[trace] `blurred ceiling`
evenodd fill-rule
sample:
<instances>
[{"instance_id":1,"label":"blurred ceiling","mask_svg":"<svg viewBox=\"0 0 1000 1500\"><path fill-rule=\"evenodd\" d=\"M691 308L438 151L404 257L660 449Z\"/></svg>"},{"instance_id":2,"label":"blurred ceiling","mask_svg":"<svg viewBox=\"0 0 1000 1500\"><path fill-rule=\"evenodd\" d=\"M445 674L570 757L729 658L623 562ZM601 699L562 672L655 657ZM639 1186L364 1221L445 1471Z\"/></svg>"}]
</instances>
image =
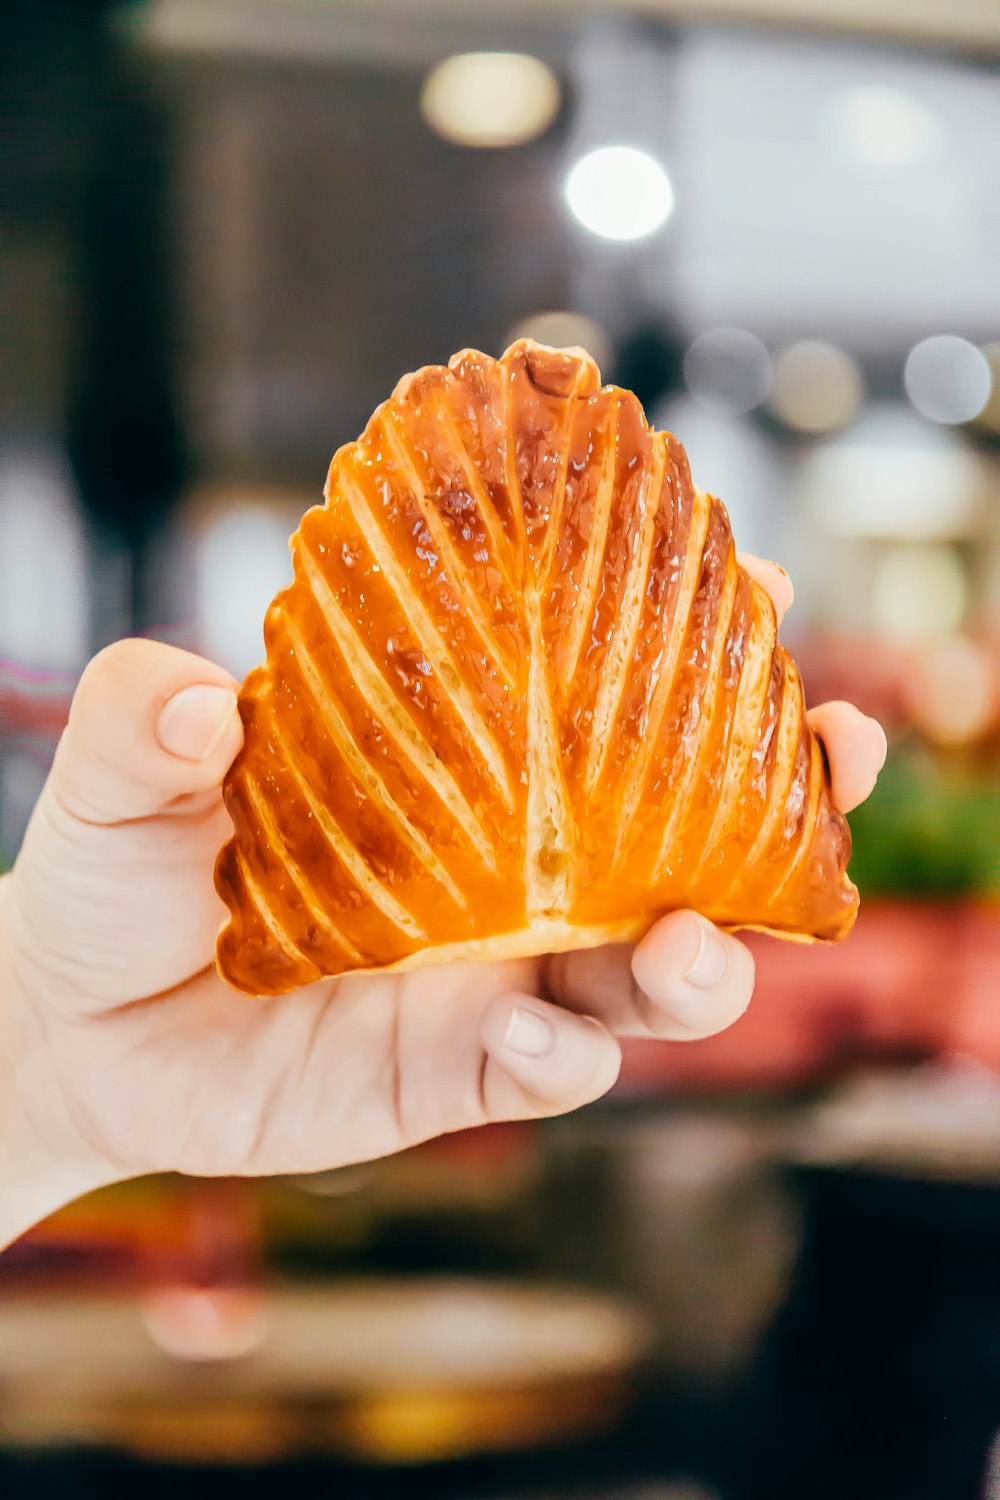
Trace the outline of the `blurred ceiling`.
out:
<instances>
[{"instance_id":1,"label":"blurred ceiling","mask_svg":"<svg viewBox=\"0 0 1000 1500\"><path fill-rule=\"evenodd\" d=\"M1000 91L984 58L958 56L957 40L1000 32L1000 1L863 0L867 39L845 23L862 0L700 0L647 0L641 5L502 0L324 0L153 0L141 34L176 79L182 149L178 225L185 261L189 410L210 468L226 471L241 454L284 474L319 466L332 432L350 435L400 372L470 344L498 353L511 327L540 310L571 308L595 318L616 349L655 326L675 350L713 326L748 329L772 348L807 336L843 346L895 391L905 355L918 340L941 332L987 343L1000 325L1000 217L993 188L1000 165ZM542 138L511 151L469 151L441 141L419 116L419 89L425 70L453 52L494 47L531 51L549 58L565 85L566 107ZM563 201L566 172L590 151L623 138L665 166L676 195L676 212L666 229L634 244L606 243L575 224ZM875 40L872 28L916 38L920 17L952 46ZM767 17L768 27L723 24L723 17ZM837 27L777 24L825 18Z\"/></svg>"},{"instance_id":2,"label":"blurred ceiling","mask_svg":"<svg viewBox=\"0 0 1000 1500\"><path fill-rule=\"evenodd\" d=\"M983 51L1000 51L1000 0L376 0L188 0L152 0L145 21L146 34L155 44L186 49L237 49L298 56L308 53L347 60L411 63L422 61L446 48L493 45L534 35L536 47L544 51L545 36L578 24L584 15L620 13L678 23L715 22L764 24L796 29L816 29Z\"/></svg>"}]
</instances>

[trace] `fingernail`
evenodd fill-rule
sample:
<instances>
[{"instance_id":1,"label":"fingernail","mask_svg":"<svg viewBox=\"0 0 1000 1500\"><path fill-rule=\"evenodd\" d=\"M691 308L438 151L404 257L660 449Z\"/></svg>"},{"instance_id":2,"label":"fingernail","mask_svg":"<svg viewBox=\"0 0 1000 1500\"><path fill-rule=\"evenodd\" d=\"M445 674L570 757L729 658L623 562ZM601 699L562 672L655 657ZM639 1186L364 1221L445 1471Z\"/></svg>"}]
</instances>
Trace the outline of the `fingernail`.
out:
<instances>
[{"instance_id":1,"label":"fingernail","mask_svg":"<svg viewBox=\"0 0 1000 1500\"><path fill-rule=\"evenodd\" d=\"M204 761L219 744L229 727L236 709L237 695L230 689L208 684L197 684L181 690L169 700L161 711L155 734L161 747L177 757L191 761Z\"/></svg>"},{"instance_id":2,"label":"fingernail","mask_svg":"<svg viewBox=\"0 0 1000 1500\"><path fill-rule=\"evenodd\" d=\"M548 1020L534 1012L515 1006L512 1012L504 1037L504 1045L513 1052L526 1057L541 1057L551 1052L555 1045L555 1030Z\"/></svg>"},{"instance_id":3,"label":"fingernail","mask_svg":"<svg viewBox=\"0 0 1000 1500\"><path fill-rule=\"evenodd\" d=\"M685 981L696 988L703 989L712 988L722 980L726 971L727 961L725 949L715 929L701 917L695 917L700 934L697 954L682 975Z\"/></svg>"}]
</instances>

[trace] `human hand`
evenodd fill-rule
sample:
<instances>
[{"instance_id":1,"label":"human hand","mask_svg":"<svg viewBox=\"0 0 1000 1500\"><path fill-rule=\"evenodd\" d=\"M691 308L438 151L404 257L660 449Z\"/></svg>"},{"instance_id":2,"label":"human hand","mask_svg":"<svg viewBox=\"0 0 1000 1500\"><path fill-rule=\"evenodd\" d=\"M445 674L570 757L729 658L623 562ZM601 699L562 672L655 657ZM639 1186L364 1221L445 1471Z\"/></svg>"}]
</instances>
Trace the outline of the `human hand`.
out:
<instances>
[{"instance_id":1,"label":"human hand","mask_svg":"<svg viewBox=\"0 0 1000 1500\"><path fill-rule=\"evenodd\" d=\"M256 1002L227 988L212 964L221 908L212 883L213 860L230 831L220 785L242 742L234 683L221 668L165 645L130 639L101 652L84 673L56 757L14 871L0 883L0 1245L61 1204L97 1186L149 1172L176 1171L206 1176L303 1173L387 1155L430 1137L492 1121L560 1114L596 1098L613 1085L621 1062L617 1037L634 1034L686 1041L720 1030L739 1017L751 997L754 964L746 947L690 911L668 915L633 949L620 946L544 959L445 967L324 981L280 999ZM830 758L835 799L845 811L869 794L885 755L885 737L875 723L843 703L817 709L812 717ZM791 598L787 577L771 565L743 558L783 610Z\"/></svg>"}]
</instances>

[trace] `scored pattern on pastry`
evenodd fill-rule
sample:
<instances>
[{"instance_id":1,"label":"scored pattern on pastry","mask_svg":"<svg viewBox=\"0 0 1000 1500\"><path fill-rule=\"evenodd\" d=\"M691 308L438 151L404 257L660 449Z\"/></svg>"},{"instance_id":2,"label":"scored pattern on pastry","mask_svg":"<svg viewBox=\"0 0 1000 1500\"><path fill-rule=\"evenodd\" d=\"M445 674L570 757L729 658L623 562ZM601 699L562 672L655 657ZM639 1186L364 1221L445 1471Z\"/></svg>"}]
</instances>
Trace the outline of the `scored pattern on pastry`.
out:
<instances>
[{"instance_id":1,"label":"scored pattern on pastry","mask_svg":"<svg viewBox=\"0 0 1000 1500\"><path fill-rule=\"evenodd\" d=\"M511 687L516 685L516 665L507 660L493 634L487 605L470 583L466 569L451 543L447 530L434 508L424 500L419 476L411 464L405 444L395 431L395 425L388 410L383 409L381 416L384 431L393 457L410 488L410 492L426 522L431 537L461 595L463 606L493 664ZM485 524L490 525L488 518L489 506L475 484L475 471L467 461L462 467ZM341 483L349 483L343 469L337 475ZM377 521L371 517L374 534L380 539ZM465 454L456 435L456 454ZM446 420L445 414L438 408L442 422ZM491 532L491 538L496 546L496 535Z\"/></svg>"},{"instance_id":2,"label":"scored pattern on pastry","mask_svg":"<svg viewBox=\"0 0 1000 1500\"><path fill-rule=\"evenodd\" d=\"M801 938L839 938L853 924L858 896L846 874L850 834L832 803L823 754L806 721L800 675L777 638L773 604L738 564L723 504L693 487L684 451L672 435L652 432L634 395L604 386L590 357L519 341L498 361L470 350L404 379L357 440L334 455L323 505L309 511L291 542L295 579L273 602L265 623L266 661L248 676L240 700L247 739L224 788L235 831L217 861L217 886L230 911L217 947L220 972L248 993L279 994L322 975L451 959L513 957L638 936L660 912L691 905L725 926L754 926Z\"/></svg>"},{"instance_id":3,"label":"scored pattern on pastry","mask_svg":"<svg viewBox=\"0 0 1000 1500\"><path fill-rule=\"evenodd\" d=\"M644 597L649 578L656 518L656 499L662 487L666 457L664 441L654 442L651 461L646 473L639 544L634 551L618 616L615 622L607 667L600 680L585 772L585 792L591 796L602 772L609 744L608 738L618 712L624 690L629 658L636 648Z\"/></svg>"},{"instance_id":4,"label":"scored pattern on pastry","mask_svg":"<svg viewBox=\"0 0 1000 1500\"><path fill-rule=\"evenodd\" d=\"M627 767L621 799L619 824L614 850L613 869L619 866L651 763L658 751L663 722L678 669L681 650L685 641L702 565L702 555L711 509L710 498L699 491L692 495L690 523L677 601L669 631L662 643L656 663L651 674L653 685L648 704L648 728L634 748L631 765ZM710 705L707 699L704 707L706 714Z\"/></svg>"},{"instance_id":5,"label":"scored pattern on pastry","mask_svg":"<svg viewBox=\"0 0 1000 1500\"><path fill-rule=\"evenodd\" d=\"M351 672L358 687L384 728L396 741L403 754L412 761L452 814L456 821L486 861L492 863L492 851L484 832L448 770L440 764L433 747L422 735L399 703L377 664L369 654L351 622L341 608L308 547L303 545L298 555L307 581L314 591L344 665ZM321 689L329 700L332 691L321 675Z\"/></svg>"},{"instance_id":6,"label":"scored pattern on pastry","mask_svg":"<svg viewBox=\"0 0 1000 1500\"><path fill-rule=\"evenodd\" d=\"M285 622L293 648L294 658L341 755L366 792L388 816L403 837L410 845L431 874L460 906L465 907L465 898L434 852L429 842L407 819L393 799L384 782L366 759L353 739L350 730L325 686L320 672L292 619L287 617ZM294 752L278 727L273 725L276 741L303 787L308 784L294 763Z\"/></svg>"},{"instance_id":7,"label":"scored pattern on pastry","mask_svg":"<svg viewBox=\"0 0 1000 1500\"><path fill-rule=\"evenodd\" d=\"M278 828L254 777L249 772L245 778L244 787L249 806L257 817L263 835L268 838L284 863L290 879L299 892L312 917L321 928L325 929L354 961L361 961L358 952L335 926L325 909L322 896L318 893L309 878L299 866ZM297 956L299 952L292 937L271 909L264 892L254 885L254 898L261 906L267 925L285 952ZM281 747L288 759L288 744L280 739ZM245 860L241 867L247 879ZM409 921L410 931L416 925ZM417 928L416 935L423 936Z\"/></svg>"}]
</instances>

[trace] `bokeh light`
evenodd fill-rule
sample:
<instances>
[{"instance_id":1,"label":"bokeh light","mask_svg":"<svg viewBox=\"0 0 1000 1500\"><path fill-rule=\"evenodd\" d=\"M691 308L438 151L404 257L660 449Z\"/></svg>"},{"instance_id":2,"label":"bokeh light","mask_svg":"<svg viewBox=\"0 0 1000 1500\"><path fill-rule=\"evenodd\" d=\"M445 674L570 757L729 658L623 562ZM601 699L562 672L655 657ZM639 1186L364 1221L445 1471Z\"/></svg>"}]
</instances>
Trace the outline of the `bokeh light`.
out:
<instances>
[{"instance_id":1,"label":"bokeh light","mask_svg":"<svg viewBox=\"0 0 1000 1500\"><path fill-rule=\"evenodd\" d=\"M771 360L763 343L749 331L737 328L719 328L705 332L693 341L684 359L684 376L689 390L698 401L716 411L734 413L746 412L760 404L767 395L771 381Z\"/></svg>"},{"instance_id":2,"label":"bokeh light","mask_svg":"<svg viewBox=\"0 0 1000 1500\"><path fill-rule=\"evenodd\" d=\"M853 158L871 166L891 168L911 166L923 161L930 155L938 141L939 128L935 119L920 102L900 90L882 86L860 86L842 90L834 98L830 112L830 120L839 146Z\"/></svg>"},{"instance_id":3,"label":"bokeh light","mask_svg":"<svg viewBox=\"0 0 1000 1500\"><path fill-rule=\"evenodd\" d=\"M455 55L442 62L426 77L421 96L421 108L426 121L438 135L454 143L477 148L507 147L526 143L544 133L554 121L560 106L560 87L555 73L540 59L527 54L508 52L476 52Z\"/></svg>"},{"instance_id":4,"label":"bokeh light","mask_svg":"<svg viewBox=\"0 0 1000 1500\"><path fill-rule=\"evenodd\" d=\"M146 1332L157 1347L175 1358L192 1362L210 1362L243 1358L261 1345L267 1332L266 1307L262 1296L249 1290L232 1288L166 1287L149 1292L143 1301L142 1316Z\"/></svg>"},{"instance_id":5,"label":"bokeh light","mask_svg":"<svg viewBox=\"0 0 1000 1500\"><path fill-rule=\"evenodd\" d=\"M970 421L980 414L990 399L993 377L990 363L983 351L967 340L951 335L937 335L923 340L914 346L907 358L904 371L904 383L911 402L922 415L939 424L954 425Z\"/></svg>"},{"instance_id":6,"label":"bokeh light","mask_svg":"<svg viewBox=\"0 0 1000 1500\"><path fill-rule=\"evenodd\" d=\"M801 489L823 530L831 535L880 539L943 540L974 535L982 522L988 481L982 460L951 429L928 425L910 408L902 404L872 406L849 430L819 445L802 466Z\"/></svg>"},{"instance_id":7,"label":"bokeh light","mask_svg":"<svg viewBox=\"0 0 1000 1500\"><path fill-rule=\"evenodd\" d=\"M926 643L913 661L906 689L908 708L915 724L929 738L939 744L957 745L975 742L988 732L996 718L998 703L996 674L990 654L975 641L957 635Z\"/></svg>"},{"instance_id":8,"label":"bokeh light","mask_svg":"<svg viewBox=\"0 0 1000 1500\"><path fill-rule=\"evenodd\" d=\"M63 453L45 443L8 443L0 462L0 656L6 655L34 668L59 669L77 666L85 655L88 630L88 567L91 563L84 529L75 501L72 475Z\"/></svg>"},{"instance_id":9,"label":"bokeh light","mask_svg":"<svg viewBox=\"0 0 1000 1500\"><path fill-rule=\"evenodd\" d=\"M794 343L780 352L774 362L769 403L775 415L790 428L806 434L815 434L834 431L849 424L858 413L864 394L863 378L858 364L846 351L830 343L809 340Z\"/></svg>"},{"instance_id":10,"label":"bokeh light","mask_svg":"<svg viewBox=\"0 0 1000 1500\"><path fill-rule=\"evenodd\" d=\"M956 553L949 547L906 543L888 549L880 562L875 581L875 611L877 623L890 638L902 642L920 641L951 634L960 627L967 603L967 583L964 570Z\"/></svg>"},{"instance_id":11,"label":"bokeh light","mask_svg":"<svg viewBox=\"0 0 1000 1500\"><path fill-rule=\"evenodd\" d=\"M295 521L283 512L266 506L233 502L206 518L195 546L196 615L200 649L240 677L261 658L263 651L262 620L275 593L291 579L288 538Z\"/></svg>"},{"instance_id":12,"label":"bokeh light","mask_svg":"<svg viewBox=\"0 0 1000 1500\"><path fill-rule=\"evenodd\" d=\"M621 242L640 240L652 234L665 223L673 211L674 197L671 183L662 165L646 152L632 146L614 145L596 149L581 157L569 171L565 186L565 198L571 213L582 226L598 237Z\"/></svg>"},{"instance_id":13,"label":"bokeh light","mask_svg":"<svg viewBox=\"0 0 1000 1500\"><path fill-rule=\"evenodd\" d=\"M601 369L606 367L611 363L612 349L610 338L596 321L581 313L567 310L540 311L519 321L508 333L504 341L505 346L521 338L530 338L541 344L558 349L578 347L587 351Z\"/></svg>"}]
</instances>

